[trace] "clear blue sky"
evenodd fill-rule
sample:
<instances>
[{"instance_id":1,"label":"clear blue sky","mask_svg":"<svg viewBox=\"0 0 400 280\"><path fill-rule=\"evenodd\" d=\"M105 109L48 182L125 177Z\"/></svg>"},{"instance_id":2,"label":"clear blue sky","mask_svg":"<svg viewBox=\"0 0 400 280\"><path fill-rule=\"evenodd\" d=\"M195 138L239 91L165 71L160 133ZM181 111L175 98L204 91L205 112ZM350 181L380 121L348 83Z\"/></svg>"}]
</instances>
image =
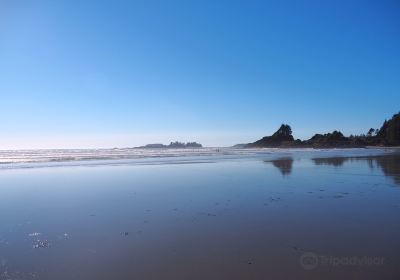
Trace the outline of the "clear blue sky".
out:
<instances>
[{"instance_id":1,"label":"clear blue sky","mask_svg":"<svg viewBox=\"0 0 400 280\"><path fill-rule=\"evenodd\" d=\"M18 148L96 147L132 146L169 140L198 141L208 146L221 146L253 141L274 131L283 122L291 125L296 138L307 138L316 132L323 133L340 128L345 134L364 133L371 127L378 127L400 109L400 1L339 1L219 1L191 0L173 1L42 1L2 0L0 6L0 149Z\"/></svg>"}]
</instances>

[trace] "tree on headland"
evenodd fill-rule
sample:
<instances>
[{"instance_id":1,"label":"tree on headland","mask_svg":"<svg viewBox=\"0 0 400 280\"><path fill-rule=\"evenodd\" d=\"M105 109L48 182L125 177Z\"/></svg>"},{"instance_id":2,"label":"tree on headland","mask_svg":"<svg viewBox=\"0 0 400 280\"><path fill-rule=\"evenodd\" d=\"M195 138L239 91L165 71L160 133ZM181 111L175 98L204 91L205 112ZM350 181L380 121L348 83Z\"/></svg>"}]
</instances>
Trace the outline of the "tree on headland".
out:
<instances>
[{"instance_id":1,"label":"tree on headland","mask_svg":"<svg viewBox=\"0 0 400 280\"><path fill-rule=\"evenodd\" d=\"M200 148L203 146L199 143L195 142L187 142L186 145L187 148Z\"/></svg>"},{"instance_id":2,"label":"tree on headland","mask_svg":"<svg viewBox=\"0 0 400 280\"><path fill-rule=\"evenodd\" d=\"M337 147L346 148L372 146L400 146L400 113L396 113L390 120L385 120L380 129L370 128L366 134L345 136L339 130L334 130L333 132L324 134L316 134L309 139L303 141L299 139L295 140L292 135L292 130L290 126L286 124L282 124L276 132L270 136L266 136L252 143L244 145L244 147L294 147L334 148Z\"/></svg>"},{"instance_id":3,"label":"tree on headland","mask_svg":"<svg viewBox=\"0 0 400 280\"><path fill-rule=\"evenodd\" d=\"M292 130L290 126L286 124L282 124L278 130L271 136L275 137L273 136L280 137L290 137L292 134Z\"/></svg>"},{"instance_id":4,"label":"tree on headland","mask_svg":"<svg viewBox=\"0 0 400 280\"><path fill-rule=\"evenodd\" d=\"M169 142L171 143L167 146L170 148L184 148L185 146L185 144L181 142L177 141L173 142Z\"/></svg>"},{"instance_id":5,"label":"tree on headland","mask_svg":"<svg viewBox=\"0 0 400 280\"><path fill-rule=\"evenodd\" d=\"M282 124L278 130L273 134L269 136L264 137L256 142L247 144L246 147L277 147L282 146L282 144L295 146L293 145L298 145L298 142L296 142L292 135L292 131L290 126L286 124Z\"/></svg>"},{"instance_id":6,"label":"tree on headland","mask_svg":"<svg viewBox=\"0 0 400 280\"><path fill-rule=\"evenodd\" d=\"M380 144L391 146L400 145L400 113L396 113L390 120L385 120L382 126L376 135L377 139L382 143Z\"/></svg>"},{"instance_id":7,"label":"tree on headland","mask_svg":"<svg viewBox=\"0 0 400 280\"><path fill-rule=\"evenodd\" d=\"M368 137L372 137L375 132L375 129L372 128L371 127L367 133L367 135Z\"/></svg>"}]
</instances>

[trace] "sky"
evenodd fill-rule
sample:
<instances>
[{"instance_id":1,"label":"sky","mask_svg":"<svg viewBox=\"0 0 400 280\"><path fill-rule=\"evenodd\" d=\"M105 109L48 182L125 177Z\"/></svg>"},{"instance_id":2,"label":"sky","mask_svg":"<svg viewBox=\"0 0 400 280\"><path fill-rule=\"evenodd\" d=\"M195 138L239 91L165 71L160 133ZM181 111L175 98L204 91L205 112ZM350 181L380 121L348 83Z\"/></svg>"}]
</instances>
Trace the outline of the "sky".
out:
<instances>
[{"instance_id":1,"label":"sky","mask_svg":"<svg viewBox=\"0 0 400 280\"><path fill-rule=\"evenodd\" d=\"M129 1L84 1L0 0L0 149L132 147L149 143L168 143L172 141L197 141L206 146L229 146L234 144L252 142L275 131L283 122L291 125L295 138L306 139L314 134L340 130L346 135L366 133L370 127L379 128L384 121L400 110L400 2L395 0L276 1L235 0Z\"/></svg>"}]
</instances>

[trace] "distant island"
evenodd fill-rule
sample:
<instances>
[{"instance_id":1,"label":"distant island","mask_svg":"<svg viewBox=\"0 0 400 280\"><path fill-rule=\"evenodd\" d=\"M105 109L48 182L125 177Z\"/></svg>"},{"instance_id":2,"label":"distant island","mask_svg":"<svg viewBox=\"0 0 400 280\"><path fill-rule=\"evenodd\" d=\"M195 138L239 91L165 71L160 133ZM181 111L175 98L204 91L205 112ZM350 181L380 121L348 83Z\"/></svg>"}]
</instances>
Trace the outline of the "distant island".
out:
<instances>
[{"instance_id":1,"label":"distant island","mask_svg":"<svg viewBox=\"0 0 400 280\"><path fill-rule=\"evenodd\" d=\"M200 143L194 142L189 142L185 143L176 141L174 142L170 142L170 144L169 145L159 144L158 143L154 144L148 144L144 146L136 147L137 148L151 149L164 148L202 148L202 146Z\"/></svg>"},{"instance_id":2,"label":"distant island","mask_svg":"<svg viewBox=\"0 0 400 280\"><path fill-rule=\"evenodd\" d=\"M307 140L294 139L291 127L286 124L282 124L278 130L273 135L264 137L252 143L235 145L234 147L245 148L261 148L265 147L288 148L292 147L295 148L309 147L316 148L348 148L372 146L400 146L400 113L396 113L390 120L385 120L380 129L371 128L366 134L358 135L351 135L348 137L344 136L341 132L336 130L331 133L323 134L316 134Z\"/></svg>"}]
</instances>

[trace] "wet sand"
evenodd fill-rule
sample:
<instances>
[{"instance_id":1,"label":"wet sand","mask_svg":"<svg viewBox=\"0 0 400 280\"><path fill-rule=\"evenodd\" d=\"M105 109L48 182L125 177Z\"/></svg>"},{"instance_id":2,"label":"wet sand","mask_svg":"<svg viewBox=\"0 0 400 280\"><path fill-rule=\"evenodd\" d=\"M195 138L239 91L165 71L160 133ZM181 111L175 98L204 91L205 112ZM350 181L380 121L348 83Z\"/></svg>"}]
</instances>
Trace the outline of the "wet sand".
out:
<instances>
[{"instance_id":1,"label":"wet sand","mask_svg":"<svg viewBox=\"0 0 400 280\"><path fill-rule=\"evenodd\" d=\"M0 279L253 279L400 279L400 156L395 154L348 157L340 154L330 157L306 153L293 155L288 153L283 155L225 159L193 160L189 164L117 165L48 167L0 170Z\"/></svg>"}]
</instances>

